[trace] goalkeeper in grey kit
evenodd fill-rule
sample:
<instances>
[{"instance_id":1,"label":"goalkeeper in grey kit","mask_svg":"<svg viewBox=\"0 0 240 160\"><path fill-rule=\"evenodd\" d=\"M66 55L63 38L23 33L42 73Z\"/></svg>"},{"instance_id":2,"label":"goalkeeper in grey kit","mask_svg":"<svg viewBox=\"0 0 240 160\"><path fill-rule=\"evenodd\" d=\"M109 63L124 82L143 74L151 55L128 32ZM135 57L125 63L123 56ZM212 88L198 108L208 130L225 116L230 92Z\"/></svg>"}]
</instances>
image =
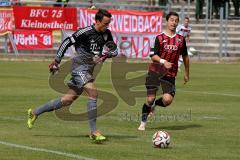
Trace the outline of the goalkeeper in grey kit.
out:
<instances>
[{"instance_id":1,"label":"goalkeeper in grey kit","mask_svg":"<svg viewBox=\"0 0 240 160\"><path fill-rule=\"evenodd\" d=\"M118 53L116 44L113 42L113 38L111 32L108 28L111 21L112 16L108 11L103 9L99 9L95 16L95 24L78 30L69 37L64 40L58 50L55 59L49 66L50 72L54 74L59 68L58 66L60 63L68 47L74 44L77 54L72 60L72 77L68 83L69 88L66 94L61 97L51 101L33 110L31 109L28 110L28 118L27 125L30 130L33 127L34 123L39 115L45 112L49 112L60 108L66 106L70 106L79 96L84 90L88 96L88 101L87 105L88 115L90 130L90 139L97 141L102 141L107 138L101 134L96 128L97 104L97 96L98 96L96 87L94 83L93 75L93 71L96 64L104 62L106 58L111 58L117 56Z\"/></svg>"}]
</instances>

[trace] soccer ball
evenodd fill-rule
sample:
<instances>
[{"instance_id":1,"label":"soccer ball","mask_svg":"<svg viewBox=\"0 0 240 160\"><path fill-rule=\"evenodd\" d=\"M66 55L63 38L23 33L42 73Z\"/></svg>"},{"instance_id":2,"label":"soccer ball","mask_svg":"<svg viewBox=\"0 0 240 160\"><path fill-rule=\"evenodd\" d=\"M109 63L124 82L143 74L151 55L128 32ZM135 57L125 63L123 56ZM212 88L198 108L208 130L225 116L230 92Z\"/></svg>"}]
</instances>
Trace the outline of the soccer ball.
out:
<instances>
[{"instance_id":1,"label":"soccer ball","mask_svg":"<svg viewBox=\"0 0 240 160\"><path fill-rule=\"evenodd\" d=\"M155 133L154 134L152 138L152 140L154 147L159 148L167 148L169 146L170 142L170 135L165 131L158 131Z\"/></svg>"}]
</instances>

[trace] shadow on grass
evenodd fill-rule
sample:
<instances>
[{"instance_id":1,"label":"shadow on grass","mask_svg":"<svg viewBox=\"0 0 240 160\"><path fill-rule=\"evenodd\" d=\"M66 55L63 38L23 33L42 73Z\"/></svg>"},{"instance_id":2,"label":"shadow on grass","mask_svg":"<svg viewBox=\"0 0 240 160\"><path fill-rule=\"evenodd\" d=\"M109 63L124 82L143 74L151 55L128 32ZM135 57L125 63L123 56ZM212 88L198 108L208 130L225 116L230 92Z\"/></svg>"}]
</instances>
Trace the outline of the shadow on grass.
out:
<instances>
[{"instance_id":1,"label":"shadow on grass","mask_svg":"<svg viewBox=\"0 0 240 160\"><path fill-rule=\"evenodd\" d=\"M181 125L167 126L162 126L149 128L152 130L183 130L193 128L198 128L202 127L202 125L196 124L192 124L188 125Z\"/></svg>"},{"instance_id":2,"label":"shadow on grass","mask_svg":"<svg viewBox=\"0 0 240 160\"><path fill-rule=\"evenodd\" d=\"M51 135L41 134L37 134L32 136L39 137L44 137L42 138L47 137L45 138L50 137L65 138L89 138L89 135L85 134L86 135ZM106 139L132 139L137 138L137 136L125 135L121 135L119 134L115 135L117 134L112 135L110 134L106 134L104 135L108 138Z\"/></svg>"},{"instance_id":3,"label":"shadow on grass","mask_svg":"<svg viewBox=\"0 0 240 160\"><path fill-rule=\"evenodd\" d=\"M132 139L139 138L137 136L125 135L115 134L113 135L105 135L110 139Z\"/></svg>"}]
</instances>

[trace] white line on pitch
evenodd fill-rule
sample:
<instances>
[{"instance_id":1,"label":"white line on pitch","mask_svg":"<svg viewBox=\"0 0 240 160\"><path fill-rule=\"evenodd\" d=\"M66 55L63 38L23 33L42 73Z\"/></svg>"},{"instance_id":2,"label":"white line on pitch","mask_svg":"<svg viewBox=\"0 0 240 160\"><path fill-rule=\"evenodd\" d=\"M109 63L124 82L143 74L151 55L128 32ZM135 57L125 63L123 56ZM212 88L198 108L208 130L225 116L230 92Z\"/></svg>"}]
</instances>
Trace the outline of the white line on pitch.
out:
<instances>
[{"instance_id":1,"label":"white line on pitch","mask_svg":"<svg viewBox=\"0 0 240 160\"><path fill-rule=\"evenodd\" d=\"M24 118L12 117L6 116L2 116L1 115L0 120L7 120L20 121L24 120Z\"/></svg>"},{"instance_id":2,"label":"white line on pitch","mask_svg":"<svg viewBox=\"0 0 240 160\"><path fill-rule=\"evenodd\" d=\"M201 119L205 119L214 120L223 119L225 118L211 116L203 116L199 118Z\"/></svg>"},{"instance_id":3,"label":"white line on pitch","mask_svg":"<svg viewBox=\"0 0 240 160\"><path fill-rule=\"evenodd\" d=\"M201 94L216 95L227 96L236 97L240 97L240 95L236 94L232 94L222 93L206 92L196 91L192 91L180 90L181 89L177 90L181 92L192 93Z\"/></svg>"},{"instance_id":4,"label":"white line on pitch","mask_svg":"<svg viewBox=\"0 0 240 160\"><path fill-rule=\"evenodd\" d=\"M50 153L63 156L76 159L83 160L95 160L97 159L93 159L81 156L75 154L69 153L58 151L45 149L43 148L39 148L33 147L22 145L11 143L3 141L0 141L0 144L5 145L11 147L19 148L22 149L35 151L39 152L43 152Z\"/></svg>"}]
</instances>

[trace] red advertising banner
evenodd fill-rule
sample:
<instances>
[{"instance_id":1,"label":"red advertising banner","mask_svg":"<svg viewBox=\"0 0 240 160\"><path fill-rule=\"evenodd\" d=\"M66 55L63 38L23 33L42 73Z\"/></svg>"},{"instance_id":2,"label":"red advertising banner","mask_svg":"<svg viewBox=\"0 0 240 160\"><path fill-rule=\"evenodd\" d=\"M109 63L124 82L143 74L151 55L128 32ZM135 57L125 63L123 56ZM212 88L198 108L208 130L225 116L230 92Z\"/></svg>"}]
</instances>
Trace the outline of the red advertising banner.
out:
<instances>
[{"instance_id":1,"label":"red advertising banner","mask_svg":"<svg viewBox=\"0 0 240 160\"><path fill-rule=\"evenodd\" d=\"M0 35L3 35L11 31L12 31L13 17L13 13L12 9L0 9Z\"/></svg>"},{"instance_id":2,"label":"red advertising banner","mask_svg":"<svg viewBox=\"0 0 240 160\"><path fill-rule=\"evenodd\" d=\"M162 24L163 12L160 11L154 12L133 11L129 10L109 10L110 13L111 11L112 17L112 21L109 27L109 29L113 32L121 33L140 34L159 34L162 30ZM79 8L79 14L80 12L79 20L79 24L80 28L93 24L95 21L95 15L96 11L94 10L83 9Z\"/></svg>"},{"instance_id":3,"label":"red advertising banner","mask_svg":"<svg viewBox=\"0 0 240 160\"><path fill-rule=\"evenodd\" d=\"M22 50L42 49L52 48L52 43L53 45L52 38L52 32L50 31L38 31L20 30L15 30L13 33L14 42L15 42L17 49Z\"/></svg>"},{"instance_id":4,"label":"red advertising banner","mask_svg":"<svg viewBox=\"0 0 240 160\"><path fill-rule=\"evenodd\" d=\"M133 34L127 34L117 33L113 33L113 37L118 46L119 55L123 55L129 58L135 58L146 59L151 57L149 57L150 53L150 48L154 46L154 42L156 35L154 34L141 34L143 35L137 34L139 35Z\"/></svg>"},{"instance_id":5,"label":"red advertising banner","mask_svg":"<svg viewBox=\"0 0 240 160\"><path fill-rule=\"evenodd\" d=\"M109 28L112 32L113 37L115 42L117 43L120 55L124 55L129 58L137 58L144 59L149 58L150 53L150 49L154 44L155 37L162 32L162 26L163 12L161 11L153 12L149 12L125 10L109 10L112 15L112 21L110 24ZM80 28L85 27L91 25L95 23L95 16L96 10L80 9L80 7L78 11L79 13L79 24Z\"/></svg>"},{"instance_id":6,"label":"red advertising banner","mask_svg":"<svg viewBox=\"0 0 240 160\"><path fill-rule=\"evenodd\" d=\"M57 30L61 29L70 30L76 30L77 28L77 9L75 8L71 8L51 7L47 7L27 6L13 6L13 9L15 21L15 27L18 29L23 29L44 30Z\"/></svg>"}]
</instances>

